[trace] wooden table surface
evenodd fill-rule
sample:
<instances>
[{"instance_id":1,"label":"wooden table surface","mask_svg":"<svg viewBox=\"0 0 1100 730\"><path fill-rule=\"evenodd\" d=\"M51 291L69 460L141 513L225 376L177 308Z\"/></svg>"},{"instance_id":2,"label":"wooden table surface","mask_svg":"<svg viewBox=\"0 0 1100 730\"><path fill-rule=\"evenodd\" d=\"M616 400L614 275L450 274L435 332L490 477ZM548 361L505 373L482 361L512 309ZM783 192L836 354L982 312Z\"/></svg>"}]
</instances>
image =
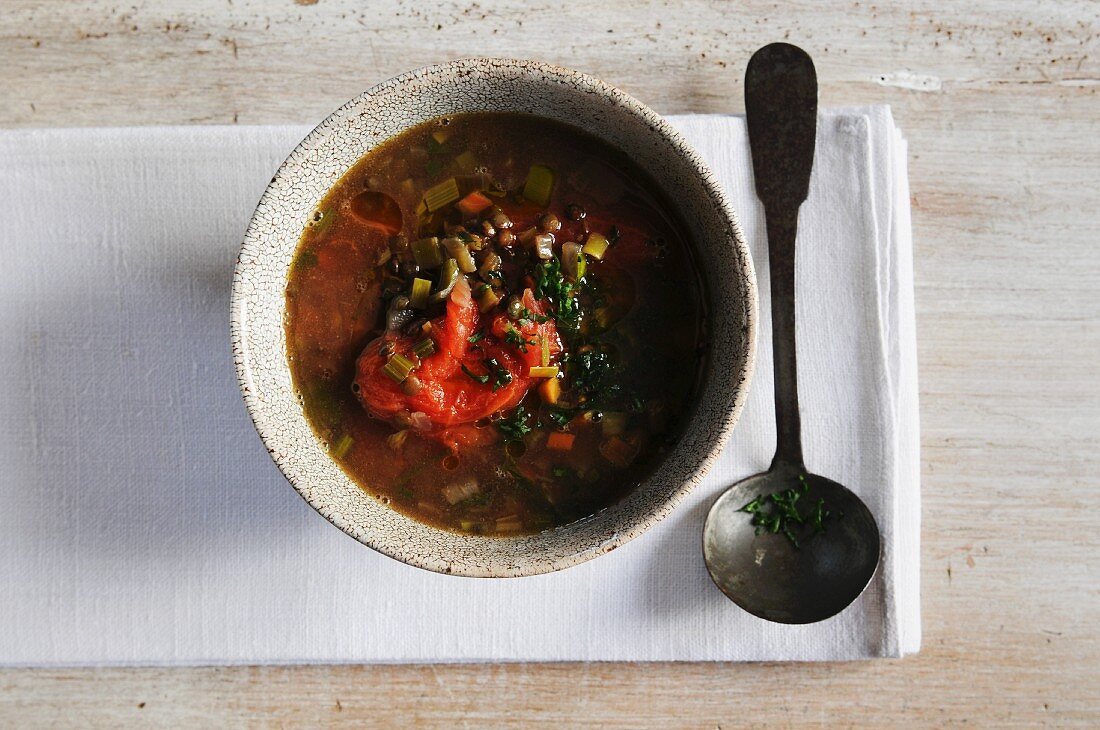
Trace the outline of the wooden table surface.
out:
<instances>
[{"instance_id":1,"label":"wooden table surface","mask_svg":"<svg viewBox=\"0 0 1100 730\"><path fill-rule=\"evenodd\" d=\"M112 125L311 123L375 82L420 65L470 55L524 56L576 67L619 85L662 112L741 113L744 64L755 48L781 38L799 44L816 57L823 105L889 103L910 142L922 431L923 519L922 571L924 650L905 660L836 664L630 664L22 670L0 671L0 726L49 726L67 718L83 725L283 725L324 722L485 726L490 724L727 727L746 723L941 724L1100 724L1100 479L1100 4L1093 2L848 2L728 3L605 0L595 3L382 0L370 4L332 0L214 0L41 2L6 0L0 6L0 127Z\"/></svg>"}]
</instances>

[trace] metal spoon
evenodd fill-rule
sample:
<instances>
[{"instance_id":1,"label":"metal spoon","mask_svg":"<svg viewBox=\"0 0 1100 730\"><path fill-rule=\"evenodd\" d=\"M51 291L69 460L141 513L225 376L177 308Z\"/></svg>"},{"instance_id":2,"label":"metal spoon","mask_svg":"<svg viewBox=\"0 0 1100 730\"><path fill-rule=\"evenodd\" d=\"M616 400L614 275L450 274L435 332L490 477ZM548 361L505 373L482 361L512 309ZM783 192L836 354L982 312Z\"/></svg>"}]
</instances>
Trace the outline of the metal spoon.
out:
<instances>
[{"instance_id":1,"label":"metal spoon","mask_svg":"<svg viewBox=\"0 0 1100 730\"><path fill-rule=\"evenodd\" d=\"M839 613L861 594L875 572L880 556L880 533L870 512L859 498L843 486L824 477L808 473L803 462L797 389L795 331L795 246L798 208L807 195L815 145L817 98L816 72L809 56L796 46L779 43L760 48L748 63L745 80L747 120L757 193L765 208L769 251L777 446L770 470L739 482L722 494L711 508L703 529L703 548L706 565L715 584L733 601L753 615L776 622L798 624L818 622ZM783 533L757 533L751 515L741 510L752 500L789 489L796 490L800 511L807 512L821 500L832 515L823 522L824 532L796 523L798 546Z\"/></svg>"}]
</instances>

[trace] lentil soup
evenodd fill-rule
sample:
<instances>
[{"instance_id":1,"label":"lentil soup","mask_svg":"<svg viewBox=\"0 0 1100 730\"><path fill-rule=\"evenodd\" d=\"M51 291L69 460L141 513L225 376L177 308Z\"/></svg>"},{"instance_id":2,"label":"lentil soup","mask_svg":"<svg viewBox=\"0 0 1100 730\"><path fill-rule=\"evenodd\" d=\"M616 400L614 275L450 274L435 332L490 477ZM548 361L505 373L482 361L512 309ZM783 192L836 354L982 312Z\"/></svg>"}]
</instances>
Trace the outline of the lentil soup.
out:
<instances>
[{"instance_id":1,"label":"lentil soup","mask_svg":"<svg viewBox=\"0 0 1100 730\"><path fill-rule=\"evenodd\" d=\"M703 293L689 240L667 200L626 155L580 130L535 116L478 112L441 118L416 126L369 152L344 175L322 201L302 236L288 277L286 335L292 379L307 419L332 458L369 494L414 519L463 534L507 535L537 532L585 518L616 502L650 475L683 430L705 360Z\"/></svg>"}]
</instances>

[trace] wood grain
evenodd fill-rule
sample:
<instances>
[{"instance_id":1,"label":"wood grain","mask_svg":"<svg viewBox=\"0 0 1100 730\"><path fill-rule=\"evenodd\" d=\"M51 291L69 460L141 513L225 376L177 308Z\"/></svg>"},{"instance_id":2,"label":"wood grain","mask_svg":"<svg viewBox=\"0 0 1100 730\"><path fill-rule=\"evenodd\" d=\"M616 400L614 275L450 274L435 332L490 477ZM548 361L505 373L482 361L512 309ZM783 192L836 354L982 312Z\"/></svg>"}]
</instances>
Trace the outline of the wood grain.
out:
<instances>
[{"instance_id":1,"label":"wood grain","mask_svg":"<svg viewBox=\"0 0 1100 730\"><path fill-rule=\"evenodd\" d=\"M1094 2L1005 2L974 0L947 8L932 0L895 3L646 2L614 0L565 6L556 2L380 2L197 0L132 5L96 0L67 4L6 0L0 10L0 126L35 126L313 122L374 82L419 65L469 55L524 56L561 63L602 76L664 112L740 112L743 67L755 47L784 37L805 47L817 59L824 105L890 103L910 141L920 364L924 492L922 573L925 649L904 661L808 665L640 664L24 670L0 671L0 724L25 727L76 721L83 725L288 725L326 723L451 726L596 724L609 727L834 724L1100 725L1100 456L1100 199L1100 5Z\"/></svg>"}]
</instances>

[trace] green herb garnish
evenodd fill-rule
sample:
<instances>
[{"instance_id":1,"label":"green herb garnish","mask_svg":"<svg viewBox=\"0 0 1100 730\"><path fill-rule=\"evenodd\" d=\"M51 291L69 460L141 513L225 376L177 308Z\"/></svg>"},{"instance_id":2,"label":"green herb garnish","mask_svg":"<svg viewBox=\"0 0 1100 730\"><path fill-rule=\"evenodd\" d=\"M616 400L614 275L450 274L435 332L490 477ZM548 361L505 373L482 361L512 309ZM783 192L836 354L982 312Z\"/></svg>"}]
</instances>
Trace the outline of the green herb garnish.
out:
<instances>
[{"instance_id":1,"label":"green herb garnish","mask_svg":"<svg viewBox=\"0 0 1100 730\"><path fill-rule=\"evenodd\" d=\"M488 373L480 375L473 373L465 364L461 364L461 370L472 379L481 384L488 384L490 377Z\"/></svg>"},{"instance_id":2,"label":"green herb garnish","mask_svg":"<svg viewBox=\"0 0 1100 730\"><path fill-rule=\"evenodd\" d=\"M510 372L505 368L494 358L488 358L486 362L489 366L493 379L493 393L501 388L511 383L513 378Z\"/></svg>"},{"instance_id":3,"label":"green herb garnish","mask_svg":"<svg viewBox=\"0 0 1100 730\"><path fill-rule=\"evenodd\" d=\"M825 531L825 522L833 513L825 507L824 500L819 498L815 505L806 513L799 512L798 501L810 490L804 474L799 474L800 487L780 491L766 496L759 495L738 510L752 515L752 524L757 535L765 533L776 534L783 533L796 549L800 548L799 536L795 534L796 528L804 535L808 528L810 536Z\"/></svg>"},{"instance_id":4,"label":"green herb garnish","mask_svg":"<svg viewBox=\"0 0 1100 730\"><path fill-rule=\"evenodd\" d=\"M484 335L483 331L478 331L468 337L467 340L470 344L476 343L482 339Z\"/></svg>"},{"instance_id":5,"label":"green herb garnish","mask_svg":"<svg viewBox=\"0 0 1100 730\"><path fill-rule=\"evenodd\" d=\"M555 424L558 428L563 429L567 426L571 418L569 412L563 409L551 409L546 412L546 417Z\"/></svg>"},{"instance_id":6,"label":"green herb garnish","mask_svg":"<svg viewBox=\"0 0 1100 730\"><path fill-rule=\"evenodd\" d=\"M535 339L529 340L524 339L520 331L514 328L509 328L505 335L505 342L516 345L521 352L526 353L528 350L528 346L537 344L538 340Z\"/></svg>"},{"instance_id":7,"label":"green herb garnish","mask_svg":"<svg viewBox=\"0 0 1100 730\"><path fill-rule=\"evenodd\" d=\"M505 443L522 440L524 436L532 430L528 423L530 416L522 405L516 408L512 415L496 422L496 426L504 438Z\"/></svg>"}]
</instances>

